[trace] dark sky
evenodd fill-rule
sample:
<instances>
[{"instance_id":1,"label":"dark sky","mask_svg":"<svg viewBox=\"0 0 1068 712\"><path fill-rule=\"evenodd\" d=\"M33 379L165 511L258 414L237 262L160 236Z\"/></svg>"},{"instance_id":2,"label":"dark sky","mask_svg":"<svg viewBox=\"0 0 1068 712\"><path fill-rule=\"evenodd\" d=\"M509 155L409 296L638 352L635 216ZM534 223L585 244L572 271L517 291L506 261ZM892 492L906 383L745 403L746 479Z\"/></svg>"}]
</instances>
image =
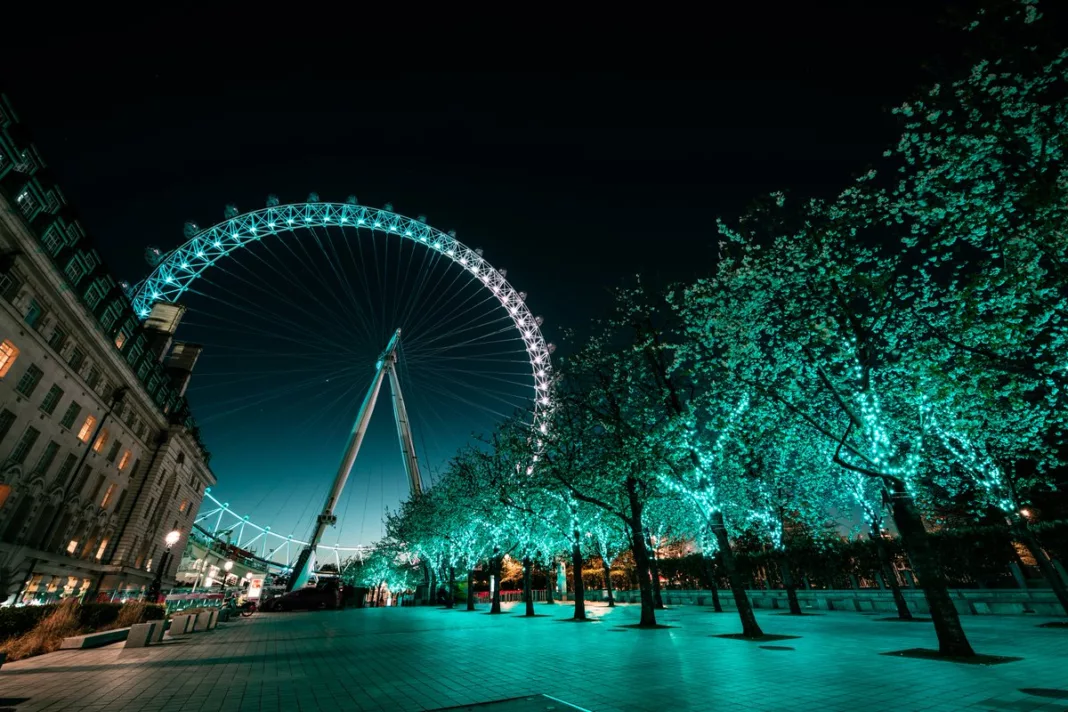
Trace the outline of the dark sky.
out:
<instances>
[{"instance_id":1,"label":"dark sky","mask_svg":"<svg viewBox=\"0 0 1068 712\"><path fill-rule=\"evenodd\" d=\"M687 279L710 271L715 253L715 217L736 215L754 197L778 188L813 194L838 189L877 158L896 133L887 109L932 75L923 65L959 62L952 35L939 25L941 3L880 0L824 9L819 3L749 4L743 9L706 9L708 17L528 17L491 29L494 18L442 18L442 26L412 28L405 17L382 22L315 11L305 18L218 13L193 18L152 10L135 20L86 26L68 18L15 38L14 48L33 60L3 62L0 81L114 273L135 282L148 271L141 254L149 243L170 249L180 244L184 220L212 225L231 201L243 209L261 208L269 192L291 203L316 190L325 201L355 194L364 205L380 206L389 200L401 214L420 215L485 253L546 319L546 338L559 341L562 327L579 326L607 304L607 289L639 272L659 280ZM204 428L219 480L217 493L275 527L301 534L329 481L341 445L333 435L311 443L319 473L303 479L298 499L286 494L292 473L271 472L269 489L262 469L241 467L248 456L223 429ZM404 493L398 462L383 455L356 489L370 513L347 541L368 541L378 535L378 513ZM197 416L239 429L244 421L229 422L206 404Z\"/></svg>"}]
</instances>

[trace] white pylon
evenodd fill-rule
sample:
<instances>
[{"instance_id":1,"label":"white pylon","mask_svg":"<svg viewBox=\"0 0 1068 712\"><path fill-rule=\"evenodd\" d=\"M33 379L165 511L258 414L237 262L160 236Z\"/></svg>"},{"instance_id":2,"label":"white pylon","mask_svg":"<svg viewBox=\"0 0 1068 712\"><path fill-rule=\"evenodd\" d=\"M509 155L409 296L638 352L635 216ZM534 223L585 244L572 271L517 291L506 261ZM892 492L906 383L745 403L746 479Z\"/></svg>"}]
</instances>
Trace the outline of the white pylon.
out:
<instances>
[{"instance_id":1,"label":"white pylon","mask_svg":"<svg viewBox=\"0 0 1068 712\"><path fill-rule=\"evenodd\" d=\"M287 591L302 588L307 582L314 568L315 551L327 526L336 524L337 518L334 511L361 446L385 376L388 372L393 395L394 413L405 470L409 480L411 493L416 496L422 493L422 485L409 422L396 370L397 350L402 329L398 328L381 354L376 364L376 372L357 416L349 441L322 512L317 518L315 530L309 544L301 553L294 567Z\"/></svg>"}]
</instances>

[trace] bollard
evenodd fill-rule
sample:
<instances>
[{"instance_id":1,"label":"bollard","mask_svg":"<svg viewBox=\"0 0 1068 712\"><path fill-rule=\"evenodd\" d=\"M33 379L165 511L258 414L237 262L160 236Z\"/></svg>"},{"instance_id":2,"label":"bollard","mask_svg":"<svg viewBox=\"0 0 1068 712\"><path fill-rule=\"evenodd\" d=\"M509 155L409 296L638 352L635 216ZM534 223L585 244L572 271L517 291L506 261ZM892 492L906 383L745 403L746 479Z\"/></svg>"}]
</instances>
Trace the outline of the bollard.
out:
<instances>
[{"instance_id":1,"label":"bollard","mask_svg":"<svg viewBox=\"0 0 1068 712\"><path fill-rule=\"evenodd\" d=\"M146 623L135 624L130 627L130 631L125 643L124 648L136 648L148 646L152 640L154 630L157 626L157 622L150 622Z\"/></svg>"}]
</instances>

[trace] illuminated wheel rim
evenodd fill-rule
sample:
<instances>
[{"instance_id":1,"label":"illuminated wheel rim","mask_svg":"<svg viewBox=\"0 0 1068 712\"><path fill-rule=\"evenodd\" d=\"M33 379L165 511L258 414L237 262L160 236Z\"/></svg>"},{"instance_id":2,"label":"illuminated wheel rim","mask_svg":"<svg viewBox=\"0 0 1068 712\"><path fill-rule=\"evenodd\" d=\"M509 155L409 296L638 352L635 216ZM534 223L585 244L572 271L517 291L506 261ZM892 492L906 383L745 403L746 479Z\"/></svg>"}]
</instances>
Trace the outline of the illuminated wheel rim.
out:
<instances>
[{"instance_id":1,"label":"illuminated wheel rim","mask_svg":"<svg viewBox=\"0 0 1068 712\"><path fill-rule=\"evenodd\" d=\"M275 204L259 210L233 215L212 227L194 232L184 244L164 255L149 276L130 290L134 312L143 320L147 318L156 302L177 302L206 271L231 254L266 237L315 228L342 228L381 233L418 244L443 256L471 274L494 296L511 319L524 344L533 380L533 425L545 432L544 418L550 404L549 388L552 377L551 348L542 335L539 321L525 303L525 295L514 289L502 273L483 258L481 254L458 241L453 234L445 233L423 222L388 210L359 205L350 199L350 203L305 202L282 205ZM234 545L260 555L259 549L269 558L284 548L288 551L286 567L292 562L305 542L273 533L269 527L253 523L248 515L239 515L208 492L205 497L215 508L203 507L196 523L212 537L222 529L249 531L244 542L240 535ZM367 551L368 547L356 547L319 545L317 555L333 551L334 559Z\"/></svg>"}]
</instances>

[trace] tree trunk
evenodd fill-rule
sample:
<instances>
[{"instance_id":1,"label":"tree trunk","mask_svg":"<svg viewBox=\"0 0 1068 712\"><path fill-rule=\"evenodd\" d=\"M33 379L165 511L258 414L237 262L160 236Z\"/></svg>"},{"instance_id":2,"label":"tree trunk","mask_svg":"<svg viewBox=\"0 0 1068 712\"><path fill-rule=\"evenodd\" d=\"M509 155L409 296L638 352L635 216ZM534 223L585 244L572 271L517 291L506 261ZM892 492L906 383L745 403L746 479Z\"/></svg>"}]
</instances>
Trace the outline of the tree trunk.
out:
<instances>
[{"instance_id":1,"label":"tree trunk","mask_svg":"<svg viewBox=\"0 0 1068 712\"><path fill-rule=\"evenodd\" d=\"M971 657L975 654L961 625L958 613L951 598L946 580L940 568L919 511L911 497L906 492L891 490L891 510L904 547L909 557L927 602L939 642L939 651L942 656Z\"/></svg>"},{"instance_id":2,"label":"tree trunk","mask_svg":"<svg viewBox=\"0 0 1068 712\"><path fill-rule=\"evenodd\" d=\"M437 577L435 572L432 568L428 567L428 588L426 605L435 606L437 602Z\"/></svg>"},{"instance_id":3,"label":"tree trunk","mask_svg":"<svg viewBox=\"0 0 1068 712\"><path fill-rule=\"evenodd\" d=\"M466 611L475 611L475 602L474 579L475 571L473 567L468 573L467 590L467 600Z\"/></svg>"},{"instance_id":4,"label":"tree trunk","mask_svg":"<svg viewBox=\"0 0 1068 712\"><path fill-rule=\"evenodd\" d=\"M641 616L639 625L643 627L653 627L657 625L655 614L655 607L652 589L648 553L645 541L642 519L643 505L637 493L637 482L629 476L626 482L631 513L631 518L627 521L631 532L631 543L639 585L641 605Z\"/></svg>"},{"instance_id":5,"label":"tree trunk","mask_svg":"<svg viewBox=\"0 0 1068 712\"><path fill-rule=\"evenodd\" d=\"M713 559L702 554L703 569L708 587L712 596L714 612L722 613L723 611L719 595L718 586L716 581L715 566Z\"/></svg>"},{"instance_id":6,"label":"tree trunk","mask_svg":"<svg viewBox=\"0 0 1068 712\"><path fill-rule=\"evenodd\" d=\"M608 607L615 607L610 566L602 555L602 563L608 602Z\"/></svg>"},{"instance_id":7,"label":"tree trunk","mask_svg":"<svg viewBox=\"0 0 1068 712\"><path fill-rule=\"evenodd\" d=\"M740 573L738 573L722 513L717 512L712 515L711 527L718 543L723 565L726 571L743 629L742 634L747 637L759 637L764 635L757 622L752 607L745 590Z\"/></svg>"},{"instance_id":8,"label":"tree trunk","mask_svg":"<svg viewBox=\"0 0 1068 712\"><path fill-rule=\"evenodd\" d=\"M446 608L450 609L454 608L455 603L454 599L455 583L455 567L450 565L449 571L448 589L446 593Z\"/></svg>"},{"instance_id":9,"label":"tree trunk","mask_svg":"<svg viewBox=\"0 0 1068 712\"><path fill-rule=\"evenodd\" d=\"M501 604L500 597L501 583L500 578L503 561L503 556L496 550L491 560L491 571L492 581L494 585L493 589L490 614L501 614Z\"/></svg>"},{"instance_id":10,"label":"tree trunk","mask_svg":"<svg viewBox=\"0 0 1068 712\"><path fill-rule=\"evenodd\" d=\"M1015 516L1015 521L1010 520L1010 525L1012 529L1032 553L1043 576L1050 585L1065 614L1068 614L1068 588L1046 553L1029 528L1025 519L1021 516Z\"/></svg>"},{"instance_id":11,"label":"tree trunk","mask_svg":"<svg viewBox=\"0 0 1068 712\"><path fill-rule=\"evenodd\" d=\"M546 604L555 604L553 588L553 580L555 573L553 564L555 563L551 560L547 569L546 582Z\"/></svg>"},{"instance_id":12,"label":"tree trunk","mask_svg":"<svg viewBox=\"0 0 1068 712\"><path fill-rule=\"evenodd\" d=\"M880 562L883 578L892 591L893 599L898 612L898 617L903 620L909 620L913 618L903 594L892 564L890 556L880 532L873 525L872 536Z\"/></svg>"},{"instance_id":13,"label":"tree trunk","mask_svg":"<svg viewBox=\"0 0 1068 712\"><path fill-rule=\"evenodd\" d=\"M802 612L797 595L797 589L793 579L788 556L784 550L780 550L777 561L784 588L787 594L789 608L789 612L794 615L802 615Z\"/></svg>"},{"instance_id":14,"label":"tree trunk","mask_svg":"<svg viewBox=\"0 0 1068 712\"><path fill-rule=\"evenodd\" d=\"M583 563L580 546L580 534L576 529L573 533L572 550L573 584L574 594L575 598L573 620L583 621L587 620L585 611L584 590L584 583L582 577L582 565Z\"/></svg>"},{"instance_id":15,"label":"tree trunk","mask_svg":"<svg viewBox=\"0 0 1068 712\"><path fill-rule=\"evenodd\" d=\"M525 611L525 616L533 617L535 615L532 585L532 562L529 556L523 558L523 576Z\"/></svg>"},{"instance_id":16,"label":"tree trunk","mask_svg":"<svg viewBox=\"0 0 1068 712\"><path fill-rule=\"evenodd\" d=\"M649 563L652 586L654 605L656 609L664 609L665 607L662 598L661 591L661 587L656 548L653 544L652 537L646 531L646 539L649 544Z\"/></svg>"}]
</instances>

